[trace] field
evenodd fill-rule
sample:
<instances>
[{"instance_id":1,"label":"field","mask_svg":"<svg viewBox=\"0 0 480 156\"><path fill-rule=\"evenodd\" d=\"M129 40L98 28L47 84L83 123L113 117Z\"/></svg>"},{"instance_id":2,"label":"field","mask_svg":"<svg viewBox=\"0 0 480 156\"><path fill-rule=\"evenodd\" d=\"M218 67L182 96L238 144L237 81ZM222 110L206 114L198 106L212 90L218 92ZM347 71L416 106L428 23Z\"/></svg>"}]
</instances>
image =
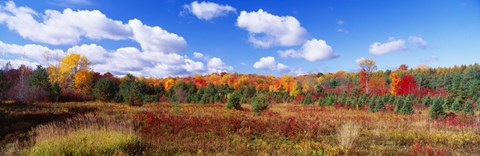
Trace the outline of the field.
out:
<instances>
[{"instance_id":1,"label":"field","mask_svg":"<svg viewBox=\"0 0 480 156\"><path fill-rule=\"evenodd\" d=\"M480 153L480 118L478 112L473 116L451 114L444 119L434 120L428 118L428 107L415 106L415 113L411 115L401 115L388 109L384 112L370 112L365 109L350 109L346 107L291 104L273 104L260 114L252 113L250 104L242 104L243 110L225 109L225 104L188 104L150 103L140 107L133 107L116 103L101 103L97 102L75 103L48 103L27 105L11 103L2 103L0 109L1 117L0 140L2 155L20 154L25 155L65 154L70 155L225 155L475 155Z\"/></svg>"}]
</instances>

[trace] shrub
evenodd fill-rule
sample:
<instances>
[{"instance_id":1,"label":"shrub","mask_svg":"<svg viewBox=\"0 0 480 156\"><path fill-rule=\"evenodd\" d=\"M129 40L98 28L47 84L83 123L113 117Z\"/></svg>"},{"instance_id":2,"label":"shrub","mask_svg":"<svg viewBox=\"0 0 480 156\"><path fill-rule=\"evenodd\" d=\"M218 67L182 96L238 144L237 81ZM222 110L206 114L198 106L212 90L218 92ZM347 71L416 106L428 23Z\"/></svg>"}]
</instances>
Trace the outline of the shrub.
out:
<instances>
[{"instance_id":1,"label":"shrub","mask_svg":"<svg viewBox=\"0 0 480 156\"><path fill-rule=\"evenodd\" d=\"M466 103L464 105L463 112L464 114L473 115L474 113L473 109L474 109L472 105L473 103L469 98Z\"/></svg>"},{"instance_id":2,"label":"shrub","mask_svg":"<svg viewBox=\"0 0 480 156\"><path fill-rule=\"evenodd\" d=\"M405 100L403 105L401 109L401 113L404 114L408 115L409 114L413 114L414 112L413 108L411 104L408 100Z\"/></svg>"},{"instance_id":3,"label":"shrub","mask_svg":"<svg viewBox=\"0 0 480 156\"><path fill-rule=\"evenodd\" d=\"M114 82L107 78L102 78L96 82L93 89L93 94L96 99L101 101L106 102L112 100L115 94L115 87Z\"/></svg>"},{"instance_id":4,"label":"shrub","mask_svg":"<svg viewBox=\"0 0 480 156\"><path fill-rule=\"evenodd\" d=\"M433 103L430 108L429 113L429 117L433 119L435 119L442 118L446 116L445 109L444 111L442 100L438 98L434 99Z\"/></svg>"},{"instance_id":5,"label":"shrub","mask_svg":"<svg viewBox=\"0 0 480 156\"><path fill-rule=\"evenodd\" d=\"M157 95L143 95L142 100L144 103L155 102L159 102L159 99Z\"/></svg>"},{"instance_id":6,"label":"shrub","mask_svg":"<svg viewBox=\"0 0 480 156\"><path fill-rule=\"evenodd\" d=\"M451 110L455 112L459 112L462 111L461 102L460 103L461 99L460 97L457 97L453 103L451 107Z\"/></svg>"},{"instance_id":7,"label":"shrub","mask_svg":"<svg viewBox=\"0 0 480 156\"><path fill-rule=\"evenodd\" d=\"M338 137L339 143L342 148L351 149L354 144L355 140L357 139L360 134L360 126L356 124L348 122L341 126L339 130L338 131Z\"/></svg>"},{"instance_id":8,"label":"shrub","mask_svg":"<svg viewBox=\"0 0 480 156\"><path fill-rule=\"evenodd\" d=\"M241 110L242 108L240 102L241 99L239 94L235 93L231 93L227 95L227 101L226 108L229 109L234 109Z\"/></svg>"},{"instance_id":9,"label":"shrub","mask_svg":"<svg viewBox=\"0 0 480 156\"><path fill-rule=\"evenodd\" d=\"M252 109L255 113L259 113L267 109L268 109L269 103L268 98L265 94L261 93L260 94L256 94L252 99L251 101Z\"/></svg>"}]
</instances>

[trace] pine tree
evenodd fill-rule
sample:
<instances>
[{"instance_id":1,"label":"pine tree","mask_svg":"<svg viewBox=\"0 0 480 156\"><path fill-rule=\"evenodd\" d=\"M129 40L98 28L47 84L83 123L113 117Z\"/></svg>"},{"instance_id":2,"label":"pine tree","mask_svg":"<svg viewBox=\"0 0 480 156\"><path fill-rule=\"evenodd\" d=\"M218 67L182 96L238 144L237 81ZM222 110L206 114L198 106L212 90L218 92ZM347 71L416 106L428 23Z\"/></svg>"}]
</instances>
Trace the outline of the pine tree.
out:
<instances>
[{"instance_id":1,"label":"pine tree","mask_svg":"<svg viewBox=\"0 0 480 156\"><path fill-rule=\"evenodd\" d=\"M385 111L386 107L385 109L385 102L381 100L379 100L374 109L376 112L381 111Z\"/></svg>"},{"instance_id":2,"label":"pine tree","mask_svg":"<svg viewBox=\"0 0 480 156\"><path fill-rule=\"evenodd\" d=\"M446 115L445 111L443 107L443 103L441 99L439 98L435 98L433 101L433 103L430 107L429 113L429 117L433 119L437 119L445 117Z\"/></svg>"},{"instance_id":3,"label":"pine tree","mask_svg":"<svg viewBox=\"0 0 480 156\"><path fill-rule=\"evenodd\" d=\"M369 104L369 108L368 106L369 111L374 112L378 111L374 109L377 107L377 106L376 102L373 100L372 99L370 103Z\"/></svg>"},{"instance_id":4,"label":"pine tree","mask_svg":"<svg viewBox=\"0 0 480 156\"><path fill-rule=\"evenodd\" d=\"M401 113L404 114L408 115L409 114L413 114L414 112L413 108L411 104L408 100L405 100L401 109Z\"/></svg>"},{"instance_id":5,"label":"pine tree","mask_svg":"<svg viewBox=\"0 0 480 156\"><path fill-rule=\"evenodd\" d=\"M473 109L474 109L472 105L473 103L471 99L468 99L464 105L463 109L463 113L469 115L474 115L474 113Z\"/></svg>"},{"instance_id":6,"label":"pine tree","mask_svg":"<svg viewBox=\"0 0 480 156\"><path fill-rule=\"evenodd\" d=\"M458 96L453 103L451 107L451 110L455 112L459 112L462 111L461 100L460 96L459 98Z\"/></svg>"}]
</instances>

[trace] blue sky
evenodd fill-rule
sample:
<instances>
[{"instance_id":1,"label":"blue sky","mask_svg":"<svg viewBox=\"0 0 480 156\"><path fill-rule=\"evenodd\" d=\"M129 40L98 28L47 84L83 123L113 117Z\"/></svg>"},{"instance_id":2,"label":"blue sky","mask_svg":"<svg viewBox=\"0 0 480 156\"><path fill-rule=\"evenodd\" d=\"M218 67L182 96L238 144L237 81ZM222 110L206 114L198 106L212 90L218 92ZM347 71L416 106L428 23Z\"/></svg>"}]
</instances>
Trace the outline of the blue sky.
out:
<instances>
[{"instance_id":1,"label":"blue sky","mask_svg":"<svg viewBox=\"0 0 480 156\"><path fill-rule=\"evenodd\" d=\"M136 3L129 1L58 0L36 1L27 1L2 1L0 5L0 64L10 61L14 64L43 65L54 64L62 57L71 52L82 54L89 58L92 70L103 72L110 71L117 75L131 74L158 77L191 75L225 71L230 72L268 74L278 75L289 74L295 75L312 72L334 72L338 70L353 71L358 69L356 61L361 58L374 59L380 69L393 69L404 63L412 67L423 64L433 67L476 63L480 61L480 2L472 0L446 0L442 1L430 0L421 1L409 0L400 1L386 0L358 1L285 1L281 3L270 1L184 1L168 0L164 1L152 0Z\"/></svg>"}]
</instances>

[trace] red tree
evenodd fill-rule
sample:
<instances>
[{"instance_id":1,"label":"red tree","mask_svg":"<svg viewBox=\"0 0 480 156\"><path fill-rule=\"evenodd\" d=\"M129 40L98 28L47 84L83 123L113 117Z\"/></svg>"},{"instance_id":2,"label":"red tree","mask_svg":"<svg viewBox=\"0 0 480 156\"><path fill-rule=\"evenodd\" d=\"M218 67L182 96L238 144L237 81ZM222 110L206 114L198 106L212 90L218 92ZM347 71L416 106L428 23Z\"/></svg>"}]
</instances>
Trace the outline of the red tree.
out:
<instances>
[{"instance_id":1,"label":"red tree","mask_svg":"<svg viewBox=\"0 0 480 156\"><path fill-rule=\"evenodd\" d=\"M409 94L414 92L417 88L416 82L414 77L410 75L405 75L401 80L399 83L398 88L398 94L401 95Z\"/></svg>"}]
</instances>

